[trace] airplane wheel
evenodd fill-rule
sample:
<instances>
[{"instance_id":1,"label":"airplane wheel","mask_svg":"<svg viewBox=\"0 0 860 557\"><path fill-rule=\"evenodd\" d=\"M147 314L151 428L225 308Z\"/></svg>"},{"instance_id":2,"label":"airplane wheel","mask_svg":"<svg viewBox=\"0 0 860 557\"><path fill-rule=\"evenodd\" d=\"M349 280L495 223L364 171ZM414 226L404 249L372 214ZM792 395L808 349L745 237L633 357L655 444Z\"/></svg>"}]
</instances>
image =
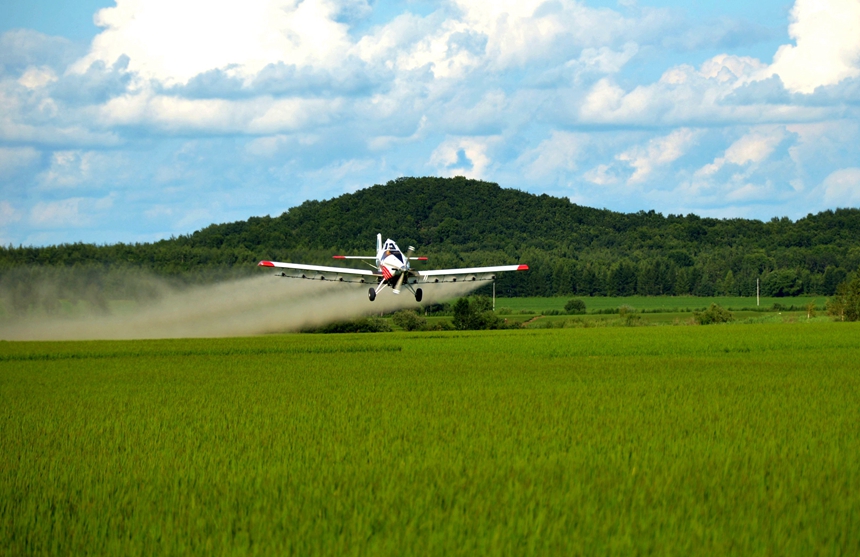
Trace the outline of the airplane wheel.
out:
<instances>
[{"instance_id":1,"label":"airplane wheel","mask_svg":"<svg viewBox=\"0 0 860 557\"><path fill-rule=\"evenodd\" d=\"M373 302L375 300L376 294L375 290L374 288L370 288L368 292L368 295L369 301Z\"/></svg>"},{"instance_id":2,"label":"airplane wheel","mask_svg":"<svg viewBox=\"0 0 860 557\"><path fill-rule=\"evenodd\" d=\"M421 301L423 297L423 293L422 289L418 288L415 292L415 296L416 302L421 302Z\"/></svg>"}]
</instances>

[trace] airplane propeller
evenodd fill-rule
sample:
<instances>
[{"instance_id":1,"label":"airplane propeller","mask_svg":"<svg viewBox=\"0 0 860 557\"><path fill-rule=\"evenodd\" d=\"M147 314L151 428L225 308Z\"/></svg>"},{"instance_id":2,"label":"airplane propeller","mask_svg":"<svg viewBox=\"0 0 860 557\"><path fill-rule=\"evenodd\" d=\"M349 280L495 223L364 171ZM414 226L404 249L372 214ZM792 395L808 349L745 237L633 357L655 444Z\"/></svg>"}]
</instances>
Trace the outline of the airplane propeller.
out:
<instances>
[{"instance_id":1,"label":"airplane propeller","mask_svg":"<svg viewBox=\"0 0 860 557\"><path fill-rule=\"evenodd\" d=\"M423 298L422 283L456 282L460 276L470 280L495 280L496 273L500 272L529 270L525 264L446 269L411 270L409 259L426 261L428 257L410 257L416 249L410 245L404 254L391 239L383 243L381 234L377 234L376 254L368 256L334 255L334 259L356 259L361 260L374 270L280 262L264 260L257 264L262 267L286 269L277 273L278 276L316 280L325 280L369 284L368 299L372 302L383 289L391 287L394 292L399 294L404 284L414 296L416 302L421 303ZM399 277L394 277L399 271ZM369 262L374 261L375 265Z\"/></svg>"},{"instance_id":2,"label":"airplane propeller","mask_svg":"<svg viewBox=\"0 0 860 557\"><path fill-rule=\"evenodd\" d=\"M408 272L405 268L407 267L410 255L416 250L413 246L408 246L406 257L406 263L404 263L404 270L402 270L400 275L393 289L393 294L399 294L403 282Z\"/></svg>"}]
</instances>

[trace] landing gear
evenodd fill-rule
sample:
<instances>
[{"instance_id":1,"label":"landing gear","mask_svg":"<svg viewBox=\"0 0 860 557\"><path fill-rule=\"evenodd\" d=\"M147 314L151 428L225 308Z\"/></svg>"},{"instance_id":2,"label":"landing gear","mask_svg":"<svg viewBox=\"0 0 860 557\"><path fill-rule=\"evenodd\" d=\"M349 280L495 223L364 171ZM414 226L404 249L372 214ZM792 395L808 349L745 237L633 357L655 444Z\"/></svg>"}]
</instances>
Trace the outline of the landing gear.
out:
<instances>
[{"instance_id":1,"label":"landing gear","mask_svg":"<svg viewBox=\"0 0 860 557\"><path fill-rule=\"evenodd\" d=\"M416 302L421 302L423 297L423 292L421 288L417 288L415 292L415 298Z\"/></svg>"},{"instance_id":2,"label":"landing gear","mask_svg":"<svg viewBox=\"0 0 860 557\"><path fill-rule=\"evenodd\" d=\"M368 297L370 302L374 301L376 297L376 292L374 288L370 288L368 291Z\"/></svg>"}]
</instances>

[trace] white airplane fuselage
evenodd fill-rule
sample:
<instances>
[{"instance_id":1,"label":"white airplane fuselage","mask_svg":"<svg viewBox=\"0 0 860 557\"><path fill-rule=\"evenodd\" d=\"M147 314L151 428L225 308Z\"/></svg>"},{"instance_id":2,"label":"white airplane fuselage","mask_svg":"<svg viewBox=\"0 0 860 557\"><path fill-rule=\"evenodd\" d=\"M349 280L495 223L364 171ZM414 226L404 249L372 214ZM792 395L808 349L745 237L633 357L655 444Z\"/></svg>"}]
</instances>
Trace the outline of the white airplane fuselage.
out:
<instances>
[{"instance_id":1,"label":"white airplane fuselage","mask_svg":"<svg viewBox=\"0 0 860 557\"><path fill-rule=\"evenodd\" d=\"M427 257L410 257L416 249L409 245L405 254L392 239L387 239L383 243L381 234L377 234L377 251L375 256L334 255L333 259L343 259L375 260L374 270L291 263L263 260L257 264L261 267L272 267L280 269L277 276L315 280L327 280L341 282L359 282L363 284L377 283L368 289L368 297L371 303L384 288L391 287L393 294L399 294L403 286L414 295L416 302L422 302L423 292L419 285L426 283L440 283L464 281L495 280L497 272L528 270L528 266L522 264L448 269L412 270L409 260L427 261Z\"/></svg>"},{"instance_id":2,"label":"white airplane fuselage","mask_svg":"<svg viewBox=\"0 0 860 557\"><path fill-rule=\"evenodd\" d=\"M398 276L409 271L410 267L408 256L404 254L393 240L388 239L378 247L378 252L376 258L376 264L383 276L383 280L389 283L393 287L396 283ZM393 293L398 294L399 290L393 288ZM380 245L381 235L378 242Z\"/></svg>"}]
</instances>

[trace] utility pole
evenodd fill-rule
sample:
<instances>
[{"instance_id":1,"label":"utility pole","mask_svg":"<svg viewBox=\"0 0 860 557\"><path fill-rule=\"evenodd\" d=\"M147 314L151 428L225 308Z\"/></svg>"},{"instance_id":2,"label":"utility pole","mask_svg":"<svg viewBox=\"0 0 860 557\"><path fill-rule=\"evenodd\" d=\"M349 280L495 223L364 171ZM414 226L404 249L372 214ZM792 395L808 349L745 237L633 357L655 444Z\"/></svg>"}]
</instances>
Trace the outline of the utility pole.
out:
<instances>
[{"instance_id":1,"label":"utility pole","mask_svg":"<svg viewBox=\"0 0 860 557\"><path fill-rule=\"evenodd\" d=\"M761 279L757 278L757 286L756 290L757 304L757 308L760 304L760 280Z\"/></svg>"},{"instance_id":2,"label":"utility pole","mask_svg":"<svg viewBox=\"0 0 860 557\"><path fill-rule=\"evenodd\" d=\"M495 281L493 281L493 290L492 307L493 313L495 310Z\"/></svg>"}]
</instances>

